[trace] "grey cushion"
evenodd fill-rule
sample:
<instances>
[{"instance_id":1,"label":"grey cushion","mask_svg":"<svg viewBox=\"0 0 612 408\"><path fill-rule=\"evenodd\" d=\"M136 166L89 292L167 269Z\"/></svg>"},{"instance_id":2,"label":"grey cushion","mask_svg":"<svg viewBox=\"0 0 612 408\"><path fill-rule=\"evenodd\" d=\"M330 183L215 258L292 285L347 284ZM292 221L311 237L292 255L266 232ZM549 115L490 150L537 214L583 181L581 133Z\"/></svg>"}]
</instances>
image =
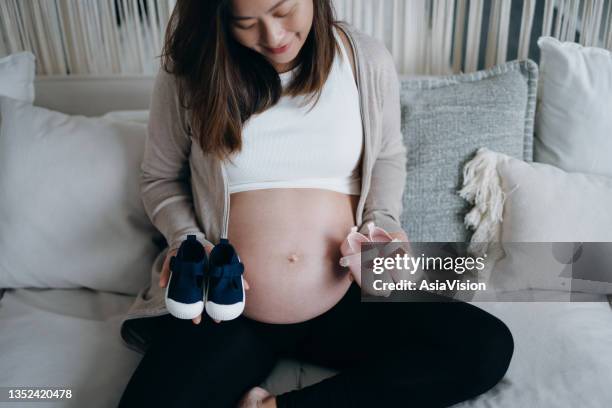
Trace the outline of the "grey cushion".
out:
<instances>
[{"instance_id":1,"label":"grey cushion","mask_svg":"<svg viewBox=\"0 0 612 408\"><path fill-rule=\"evenodd\" d=\"M402 132L408 151L406 187L403 199L402 224L412 242L467 242L471 235L463 224L463 219L468 210L467 204L456 192L462 185L462 166L472 158L479 147L486 147L526 161L532 161L533 127L536 98L538 67L532 60L510 62L479 72L442 77L408 78L401 81Z\"/></svg>"}]
</instances>

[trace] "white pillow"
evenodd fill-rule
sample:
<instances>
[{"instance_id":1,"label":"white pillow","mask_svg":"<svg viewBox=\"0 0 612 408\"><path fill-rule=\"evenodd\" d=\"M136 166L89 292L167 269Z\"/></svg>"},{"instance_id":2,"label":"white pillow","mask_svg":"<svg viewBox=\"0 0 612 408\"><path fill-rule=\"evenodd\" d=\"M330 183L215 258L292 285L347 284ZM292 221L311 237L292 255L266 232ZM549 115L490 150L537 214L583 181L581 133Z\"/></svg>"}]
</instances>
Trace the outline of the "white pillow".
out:
<instances>
[{"instance_id":1,"label":"white pillow","mask_svg":"<svg viewBox=\"0 0 612 408\"><path fill-rule=\"evenodd\" d=\"M491 277L484 277L495 290L543 289L604 294L612 292L612 177L579 173L569 173L550 165L539 163L529 163L481 147L475 157L464 168L464 186L459 194L475 205L465 219L466 226L476 229L469 247L470 252L480 255L487 250L490 256L487 270L494 273ZM584 243L582 251L572 265L570 261L575 251L571 243ZM492 267L494 261L505 254L503 258ZM486 246L493 241L500 244Z\"/></svg>"},{"instance_id":2,"label":"white pillow","mask_svg":"<svg viewBox=\"0 0 612 408\"><path fill-rule=\"evenodd\" d=\"M149 110L117 110L105 113L102 117L107 118L124 121L134 122L139 123L148 124L149 116Z\"/></svg>"},{"instance_id":3,"label":"white pillow","mask_svg":"<svg viewBox=\"0 0 612 408\"><path fill-rule=\"evenodd\" d=\"M34 86L35 68L36 70L35 57L31 52L19 52L0 59L0 95L8 96L12 98L33 103L35 97Z\"/></svg>"},{"instance_id":4,"label":"white pillow","mask_svg":"<svg viewBox=\"0 0 612 408\"><path fill-rule=\"evenodd\" d=\"M534 160L554 165L568 171L577 171L612 176L612 53L608 50L591 47L584 47L576 43L562 42L550 37L541 37L538 42L541 52L539 87L536 120L536 137L534 141Z\"/></svg>"},{"instance_id":5,"label":"white pillow","mask_svg":"<svg viewBox=\"0 0 612 408\"><path fill-rule=\"evenodd\" d=\"M72 116L38 107L6 97L0 97L0 287L76 288L81 287L134 295L149 283L151 267L158 250L151 238L157 233L145 213L140 197L139 180L147 125L109 119Z\"/></svg>"}]
</instances>

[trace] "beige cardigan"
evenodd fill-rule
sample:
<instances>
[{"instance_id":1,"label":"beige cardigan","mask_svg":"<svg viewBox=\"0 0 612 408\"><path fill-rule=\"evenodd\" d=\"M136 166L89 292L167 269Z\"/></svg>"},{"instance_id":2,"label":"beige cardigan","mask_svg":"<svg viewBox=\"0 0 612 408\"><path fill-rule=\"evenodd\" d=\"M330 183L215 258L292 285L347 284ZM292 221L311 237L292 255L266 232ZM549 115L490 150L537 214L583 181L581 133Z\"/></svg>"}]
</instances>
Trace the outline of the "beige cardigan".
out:
<instances>
[{"instance_id":1,"label":"beige cardigan","mask_svg":"<svg viewBox=\"0 0 612 408\"><path fill-rule=\"evenodd\" d=\"M197 143L192 143L188 112L180 106L173 76L160 69L156 79L150 109L148 132L142 165L141 194L145 210L154 225L165 237L170 246L159 253L152 267L150 285L142 289L121 323L121 336L126 346L143 353L148 344L148 334L141 318L158 316L168 313L165 307L165 289L158 286L162 265L168 250L178 247L188 234L195 234L201 243L217 243L221 237L227 237L229 217L229 194L226 174L223 162L202 151ZM406 149L403 144L400 123L399 84L392 57L382 43L342 22L340 26L347 35L354 52L364 137L364 151L362 162L361 194L355 216L360 232L365 229L367 222L372 221L391 232L401 231L400 217L406 173L405 167Z\"/></svg>"}]
</instances>

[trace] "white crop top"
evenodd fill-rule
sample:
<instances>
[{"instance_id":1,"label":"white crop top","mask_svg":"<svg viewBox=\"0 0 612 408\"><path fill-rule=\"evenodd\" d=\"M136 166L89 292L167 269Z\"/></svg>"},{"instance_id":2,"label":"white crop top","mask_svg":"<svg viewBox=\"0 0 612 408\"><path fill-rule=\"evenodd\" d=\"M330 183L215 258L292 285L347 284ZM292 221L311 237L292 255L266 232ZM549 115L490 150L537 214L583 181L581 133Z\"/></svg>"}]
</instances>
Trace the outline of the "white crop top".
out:
<instances>
[{"instance_id":1,"label":"white crop top","mask_svg":"<svg viewBox=\"0 0 612 408\"><path fill-rule=\"evenodd\" d=\"M251 116L242 127L243 150L230 156L232 160L223 162L227 173L230 193L260 189L279 188L321 188L358 196L361 190L360 165L363 142L363 135L358 92L348 54L335 28L334 33L342 51L342 59L336 54L329 75L324 85L318 102L312 108L312 103L303 105L305 96L301 95L297 97L283 96L277 104L260 113ZM283 87L288 85L295 70L279 74Z\"/></svg>"}]
</instances>

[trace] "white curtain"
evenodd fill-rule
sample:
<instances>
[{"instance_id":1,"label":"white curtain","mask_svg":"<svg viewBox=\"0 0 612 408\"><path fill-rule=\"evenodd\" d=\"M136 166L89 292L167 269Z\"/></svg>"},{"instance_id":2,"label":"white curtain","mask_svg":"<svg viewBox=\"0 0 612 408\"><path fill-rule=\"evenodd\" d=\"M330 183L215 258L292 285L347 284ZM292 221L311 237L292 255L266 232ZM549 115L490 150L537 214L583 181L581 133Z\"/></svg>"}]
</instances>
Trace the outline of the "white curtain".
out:
<instances>
[{"instance_id":1,"label":"white curtain","mask_svg":"<svg viewBox=\"0 0 612 408\"><path fill-rule=\"evenodd\" d=\"M0 0L0 56L22 50L31 50L37 56L37 74L42 75L77 75L150 74L156 71L165 27L176 0ZM455 72L471 72L481 67L480 60L487 67L507 61L511 8L517 5L521 7L517 59L528 58L533 35L536 0L333 0L338 19L344 20L382 41L392 53L399 73L404 74L445 74ZM550 35L565 41L578 41L582 44L612 49L612 9L610 0L537 0L545 2L539 35ZM489 13L483 12L488 1Z\"/></svg>"},{"instance_id":2,"label":"white curtain","mask_svg":"<svg viewBox=\"0 0 612 408\"><path fill-rule=\"evenodd\" d=\"M149 74L155 72L158 61L155 57L159 55L165 27L176 0L0 0L0 55L23 50L31 50L37 57L37 74L42 75L101 75L124 74Z\"/></svg>"},{"instance_id":3,"label":"white curtain","mask_svg":"<svg viewBox=\"0 0 612 408\"><path fill-rule=\"evenodd\" d=\"M394 56L399 73L407 74L443 74L453 72L472 72L478 69L480 58L484 58L484 66L489 67L507 61L509 37L511 9L513 5L521 8L517 58L524 59L529 57L537 1L544 2L542 29L535 38L542 35L554 36L563 41L578 41L583 45L600 47L612 50L612 9L611 0L375 0L333 0L338 16L383 41ZM485 20L483 12L487 1L489 9Z\"/></svg>"}]
</instances>

